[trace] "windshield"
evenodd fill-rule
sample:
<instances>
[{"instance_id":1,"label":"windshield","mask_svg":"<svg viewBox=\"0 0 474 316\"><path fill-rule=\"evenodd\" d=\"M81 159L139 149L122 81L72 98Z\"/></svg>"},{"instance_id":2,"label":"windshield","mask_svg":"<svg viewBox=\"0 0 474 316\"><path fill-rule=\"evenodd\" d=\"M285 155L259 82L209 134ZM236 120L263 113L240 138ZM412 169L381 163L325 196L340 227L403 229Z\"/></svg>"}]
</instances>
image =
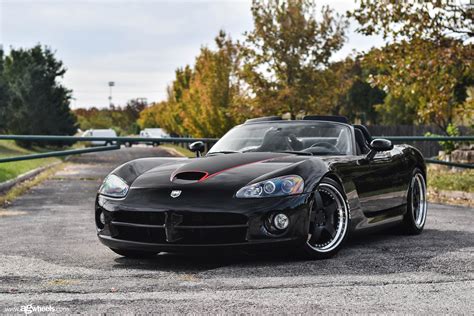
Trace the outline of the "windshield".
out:
<instances>
[{"instance_id":1,"label":"windshield","mask_svg":"<svg viewBox=\"0 0 474 316\"><path fill-rule=\"evenodd\" d=\"M236 152L292 152L304 154L321 155L348 155L352 154L352 145L350 129L347 125L330 122L265 122L267 123L246 124L235 127L223 136L210 150L209 154Z\"/></svg>"}]
</instances>

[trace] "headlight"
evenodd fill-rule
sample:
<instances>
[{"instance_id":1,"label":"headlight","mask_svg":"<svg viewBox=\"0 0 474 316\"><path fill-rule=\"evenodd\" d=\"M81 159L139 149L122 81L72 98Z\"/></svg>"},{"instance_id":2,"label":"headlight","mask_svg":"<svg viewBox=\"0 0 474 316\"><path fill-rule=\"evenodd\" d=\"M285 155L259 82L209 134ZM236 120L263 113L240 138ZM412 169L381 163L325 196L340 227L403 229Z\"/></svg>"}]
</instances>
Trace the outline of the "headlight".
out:
<instances>
[{"instance_id":1,"label":"headlight","mask_svg":"<svg viewBox=\"0 0 474 316\"><path fill-rule=\"evenodd\" d=\"M289 175L275 178L263 181L250 185L244 187L239 190L236 194L236 198L258 198L290 195L299 194L303 192L304 187L304 183L303 179L299 176L295 175Z\"/></svg>"},{"instance_id":2,"label":"headlight","mask_svg":"<svg viewBox=\"0 0 474 316\"><path fill-rule=\"evenodd\" d=\"M125 182L124 180L117 176L112 174L112 175L107 176L100 188L99 193L107 196L119 198L125 197L128 192L129 188L129 187Z\"/></svg>"}]
</instances>

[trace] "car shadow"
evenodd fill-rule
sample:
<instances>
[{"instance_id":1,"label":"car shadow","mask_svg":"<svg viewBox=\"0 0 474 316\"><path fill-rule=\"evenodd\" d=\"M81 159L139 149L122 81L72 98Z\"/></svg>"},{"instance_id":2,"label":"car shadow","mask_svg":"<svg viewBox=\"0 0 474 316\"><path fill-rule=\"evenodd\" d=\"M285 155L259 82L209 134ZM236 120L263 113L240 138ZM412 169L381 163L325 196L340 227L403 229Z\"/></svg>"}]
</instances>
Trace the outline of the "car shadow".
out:
<instances>
[{"instance_id":1,"label":"car shadow","mask_svg":"<svg viewBox=\"0 0 474 316\"><path fill-rule=\"evenodd\" d=\"M308 260L289 253L234 254L208 253L200 255L193 255L164 253L149 259L132 259L121 257L115 259L114 268L136 269L182 273L192 273L204 276L208 273L214 277L221 275L227 277L246 277L250 274L255 277L294 276L340 274L348 274L367 275L421 271L431 271L444 272L440 262L444 262L448 265L454 260L466 260L468 265L469 258L451 257L452 253L473 246L474 233L448 230L425 229L422 234L415 236L402 235L394 231L355 236L345 244L344 248L334 258L323 260Z\"/></svg>"}]
</instances>

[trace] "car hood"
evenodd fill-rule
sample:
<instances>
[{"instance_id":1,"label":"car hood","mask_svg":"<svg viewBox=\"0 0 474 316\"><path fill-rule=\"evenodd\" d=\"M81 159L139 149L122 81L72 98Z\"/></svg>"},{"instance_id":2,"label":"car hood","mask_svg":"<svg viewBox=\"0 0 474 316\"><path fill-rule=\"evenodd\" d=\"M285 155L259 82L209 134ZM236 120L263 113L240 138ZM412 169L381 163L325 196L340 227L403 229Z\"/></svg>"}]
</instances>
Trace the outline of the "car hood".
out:
<instances>
[{"instance_id":1,"label":"car hood","mask_svg":"<svg viewBox=\"0 0 474 316\"><path fill-rule=\"evenodd\" d=\"M213 188L235 190L249 183L254 182L282 174L287 174L291 171L291 167L303 162L308 157L281 153L235 153L233 154L223 154L192 159L185 159L164 164L147 171L135 179L131 186L132 189L153 189L163 188L180 189Z\"/></svg>"},{"instance_id":2,"label":"car hood","mask_svg":"<svg viewBox=\"0 0 474 316\"><path fill-rule=\"evenodd\" d=\"M160 209L165 210L212 211L233 211L238 212L258 208L267 209L278 208L278 204L293 199L307 199L307 194L290 197L259 199L235 199L235 193L242 187L249 184L284 175L296 174L302 176L305 182L304 192L311 192L314 185L328 171L326 162L319 158L311 156L300 156L292 154L263 152L261 153L244 153L224 154L191 159L151 158L119 167L115 172L130 184L130 189L125 199L118 202L118 209L137 210L147 211ZM199 174L194 180L183 180L181 175L188 176ZM173 197L172 191L178 195Z\"/></svg>"}]
</instances>

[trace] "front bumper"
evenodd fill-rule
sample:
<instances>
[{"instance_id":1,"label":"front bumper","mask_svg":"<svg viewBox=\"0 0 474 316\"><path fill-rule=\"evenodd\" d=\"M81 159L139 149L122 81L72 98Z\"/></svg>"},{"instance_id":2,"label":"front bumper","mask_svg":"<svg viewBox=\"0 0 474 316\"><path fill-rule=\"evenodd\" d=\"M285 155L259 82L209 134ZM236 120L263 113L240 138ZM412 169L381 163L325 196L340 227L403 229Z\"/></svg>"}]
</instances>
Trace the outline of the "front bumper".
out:
<instances>
[{"instance_id":1,"label":"front bumper","mask_svg":"<svg viewBox=\"0 0 474 316\"><path fill-rule=\"evenodd\" d=\"M147 251L188 252L217 249L240 250L252 250L291 247L304 243L307 237L309 222L308 209L309 193L296 196L253 200L233 199L231 208L229 205L219 208L201 208L188 206L184 209L136 206L129 205L124 201L109 199L99 195L96 200L96 222L100 241L107 246L114 249L123 249ZM284 232L272 233L268 228L267 217L276 213L285 213L290 219L290 226ZM105 225L101 225L99 218L101 212L104 213Z\"/></svg>"}]
</instances>

